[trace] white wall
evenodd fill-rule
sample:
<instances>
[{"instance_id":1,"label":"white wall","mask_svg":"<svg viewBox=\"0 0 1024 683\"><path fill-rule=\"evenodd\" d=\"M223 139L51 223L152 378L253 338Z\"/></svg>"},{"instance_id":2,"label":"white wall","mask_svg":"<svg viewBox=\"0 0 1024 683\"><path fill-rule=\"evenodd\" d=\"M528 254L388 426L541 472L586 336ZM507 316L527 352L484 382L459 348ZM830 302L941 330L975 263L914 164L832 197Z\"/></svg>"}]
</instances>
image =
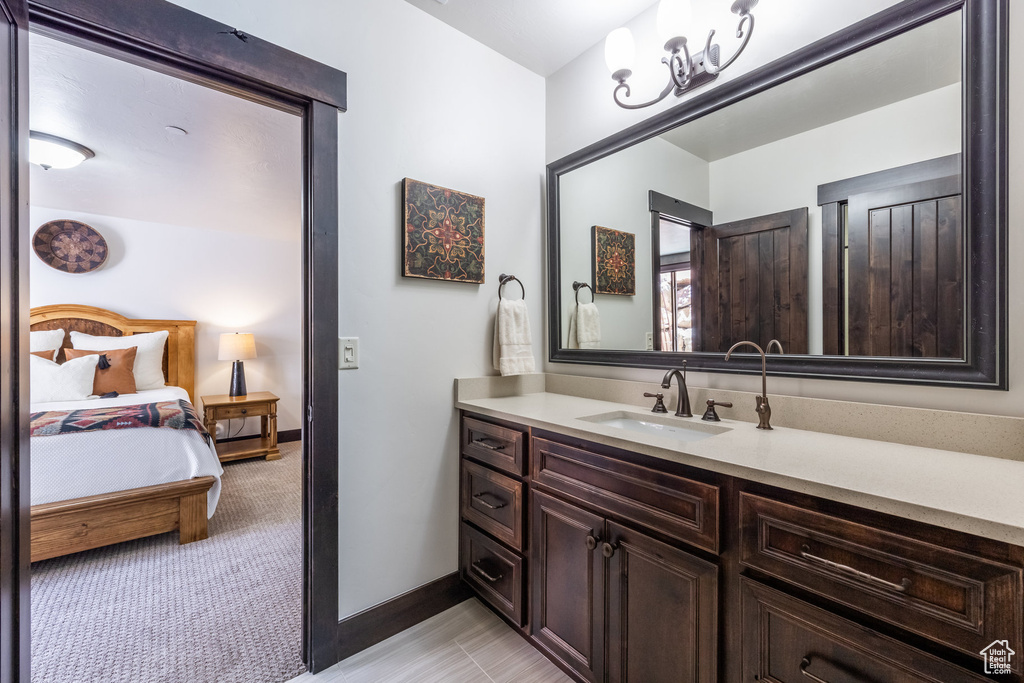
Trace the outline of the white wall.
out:
<instances>
[{"instance_id":1,"label":"white wall","mask_svg":"<svg viewBox=\"0 0 1024 683\"><path fill-rule=\"evenodd\" d=\"M82 221L102 234L110 249L107 261L99 270L86 274L70 274L55 270L33 256L30 265L30 297L32 306L72 303L101 307L132 318L178 319L196 320L196 408L202 411L201 396L228 393L232 363L217 360L219 336L222 332L253 332L256 340L258 358L244 362L248 390L267 390L282 398L278 405L278 430L301 428L301 315L295 303L301 292L300 235L298 225L289 240L177 226L51 208L31 207L31 224L36 227L51 220L67 218ZM259 433L259 420L249 420L241 435ZM232 433L242 425L232 420Z\"/></svg>"},{"instance_id":2,"label":"white wall","mask_svg":"<svg viewBox=\"0 0 1024 683\"><path fill-rule=\"evenodd\" d=\"M809 353L822 353L821 228L821 212L817 204L817 185L961 152L961 88L958 84L943 88L716 161L710 164L710 206L718 224L807 206L809 214L808 276L809 280L808 309Z\"/></svg>"},{"instance_id":3,"label":"white wall","mask_svg":"<svg viewBox=\"0 0 1024 683\"><path fill-rule=\"evenodd\" d=\"M568 326L575 304L574 279L591 283L592 263L591 231L594 224L636 235L636 296L598 295L595 300L601 313L602 349L645 349L645 334L652 331L651 218L648 192L652 190L706 208L709 196L709 171L707 162L660 138L654 138L563 175L560 185L561 290L562 320L561 335L563 346L567 345ZM584 290L579 301L590 302L590 292Z\"/></svg>"},{"instance_id":4,"label":"white wall","mask_svg":"<svg viewBox=\"0 0 1024 683\"><path fill-rule=\"evenodd\" d=\"M492 316L497 300L497 275L502 272L516 273L527 286L538 365L542 360L542 191L544 179L544 80L401 0L306 0L300 8L274 0L176 0L181 5L348 72L350 111L341 115L341 238L340 242L341 334L361 337L361 368L340 374L340 617L348 615L457 570L458 494L457 414L453 409L453 378L493 373L490 362ZM482 196L486 199L486 283L475 285L400 278L400 182L405 176Z\"/></svg>"},{"instance_id":5,"label":"white wall","mask_svg":"<svg viewBox=\"0 0 1024 683\"><path fill-rule=\"evenodd\" d=\"M1016 303L1024 290L1024 269L1013 266L1024 262L1024 194L1012 190L1024 186L1024 136L1014 134L1024 127L1024 49L1017 49L1024 45L1024 13L1010 13L1009 88L1009 152L1008 197L1009 381L1009 392L925 387L810 379L769 378L770 393L1016 416L1024 415L1024 350L1019 341L1024 338L1024 313ZM547 79L547 158L552 161L655 113L658 107L636 113L620 110L610 99L611 82L603 61L602 45L598 45ZM897 2L893 0L875 0L853 3L840 0L795 0L785 3L758 5L757 32L746 53L723 75L715 86L852 23ZM546 363L547 372L654 381L664 373L658 371ZM755 377L692 372L689 376L693 386L752 391L759 386ZM653 33L653 9L632 23ZM639 44L644 44L639 30L634 30Z\"/></svg>"}]
</instances>

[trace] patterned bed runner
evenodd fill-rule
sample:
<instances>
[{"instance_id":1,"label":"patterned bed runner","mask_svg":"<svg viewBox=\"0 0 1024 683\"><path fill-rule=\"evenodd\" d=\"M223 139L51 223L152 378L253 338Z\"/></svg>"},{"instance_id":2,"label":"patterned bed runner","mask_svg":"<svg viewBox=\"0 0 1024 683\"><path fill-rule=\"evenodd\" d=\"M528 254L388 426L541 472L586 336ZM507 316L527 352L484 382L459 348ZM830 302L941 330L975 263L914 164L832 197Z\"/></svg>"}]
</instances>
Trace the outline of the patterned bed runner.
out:
<instances>
[{"instance_id":1,"label":"patterned bed runner","mask_svg":"<svg viewBox=\"0 0 1024 683\"><path fill-rule=\"evenodd\" d=\"M211 444L211 438L191 403L183 399L117 407L37 412L31 414L31 437L47 436L107 430L137 428L141 427L164 428L195 431L201 434L207 442Z\"/></svg>"}]
</instances>

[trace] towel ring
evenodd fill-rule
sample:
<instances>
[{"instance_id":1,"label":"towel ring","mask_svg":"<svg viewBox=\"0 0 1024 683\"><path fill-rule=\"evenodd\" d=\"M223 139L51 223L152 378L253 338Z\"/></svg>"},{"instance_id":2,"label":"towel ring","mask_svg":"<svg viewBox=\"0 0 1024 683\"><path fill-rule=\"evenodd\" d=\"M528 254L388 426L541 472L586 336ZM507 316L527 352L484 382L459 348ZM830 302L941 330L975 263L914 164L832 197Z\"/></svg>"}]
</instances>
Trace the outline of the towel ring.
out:
<instances>
[{"instance_id":1,"label":"towel ring","mask_svg":"<svg viewBox=\"0 0 1024 683\"><path fill-rule=\"evenodd\" d=\"M522 292L522 299L525 300L525 287L521 281L516 276L509 274L499 274L499 300L502 300L502 292L503 286L509 282L514 281L520 285Z\"/></svg>"},{"instance_id":2,"label":"towel ring","mask_svg":"<svg viewBox=\"0 0 1024 683\"><path fill-rule=\"evenodd\" d=\"M592 300L592 304L595 299L594 292L590 285L585 282L574 281L572 286L575 292L575 296L576 304L579 305L578 295L579 297L579 291L584 288L591 290Z\"/></svg>"}]
</instances>

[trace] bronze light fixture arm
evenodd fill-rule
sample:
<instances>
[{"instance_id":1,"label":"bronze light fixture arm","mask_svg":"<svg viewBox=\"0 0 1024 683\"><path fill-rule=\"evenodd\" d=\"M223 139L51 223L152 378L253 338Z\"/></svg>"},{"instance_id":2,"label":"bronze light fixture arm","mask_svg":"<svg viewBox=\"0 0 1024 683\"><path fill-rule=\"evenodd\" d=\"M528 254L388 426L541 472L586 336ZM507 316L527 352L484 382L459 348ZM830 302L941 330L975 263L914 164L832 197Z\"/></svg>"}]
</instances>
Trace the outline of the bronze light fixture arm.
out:
<instances>
[{"instance_id":1,"label":"bronze light fixture arm","mask_svg":"<svg viewBox=\"0 0 1024 683\"><path fill-rule=\"evenodd\" d=\"M730 66L740 55L744 50L751 37L754 26L754 17L750 12L756 1L741 4L740 0L733 5L732 12L740 14L740 21L737 28L736 37L743 40L737 50L730 58L720 65L713 64L711 60L707 60L704 67L708 73L714 75ZM709 54L712 46L712 41L715 31L711 29L706 42L705 54ZM744 31L745 24L747 25Z\"/></svg>"}]
</instances>

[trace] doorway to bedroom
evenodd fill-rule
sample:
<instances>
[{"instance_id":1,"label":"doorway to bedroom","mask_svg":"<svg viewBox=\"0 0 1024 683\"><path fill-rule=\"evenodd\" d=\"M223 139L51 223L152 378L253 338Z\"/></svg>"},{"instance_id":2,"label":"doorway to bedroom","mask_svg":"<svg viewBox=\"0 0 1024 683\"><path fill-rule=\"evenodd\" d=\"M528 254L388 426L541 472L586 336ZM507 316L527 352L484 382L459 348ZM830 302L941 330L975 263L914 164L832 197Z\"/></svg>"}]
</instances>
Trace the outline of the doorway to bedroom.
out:
<instances>
[{"instance_id":1,"label":"doorway to bedroom","mask_svg":"<svg viewBox=\"0 0 1024 683\"><path fill-rule=\"evenodd\" d=\"M126 681L149 680L286 681L302 672L303 477L301 443L303 393L302 242L302 121L301 117L39 35L30 36L30 123L32 131L74 142L92 154L72 169L34 165L30 169L32 250L30 269L33 345L49 330L54 357L31 360L33 428L31 470L32 505L65 509L103 496L115 498L116 506L87 520L86 551L66 540L32 565L32 681ZM182 494L174 504L200 500L190 514L207 517L205 530L161 532L160 522L139 532L140 520L158 517L156 497L201 480L212 480L205 489ZM126 513L128 498L143 506Z\"/></svg>"}]
</instances>

